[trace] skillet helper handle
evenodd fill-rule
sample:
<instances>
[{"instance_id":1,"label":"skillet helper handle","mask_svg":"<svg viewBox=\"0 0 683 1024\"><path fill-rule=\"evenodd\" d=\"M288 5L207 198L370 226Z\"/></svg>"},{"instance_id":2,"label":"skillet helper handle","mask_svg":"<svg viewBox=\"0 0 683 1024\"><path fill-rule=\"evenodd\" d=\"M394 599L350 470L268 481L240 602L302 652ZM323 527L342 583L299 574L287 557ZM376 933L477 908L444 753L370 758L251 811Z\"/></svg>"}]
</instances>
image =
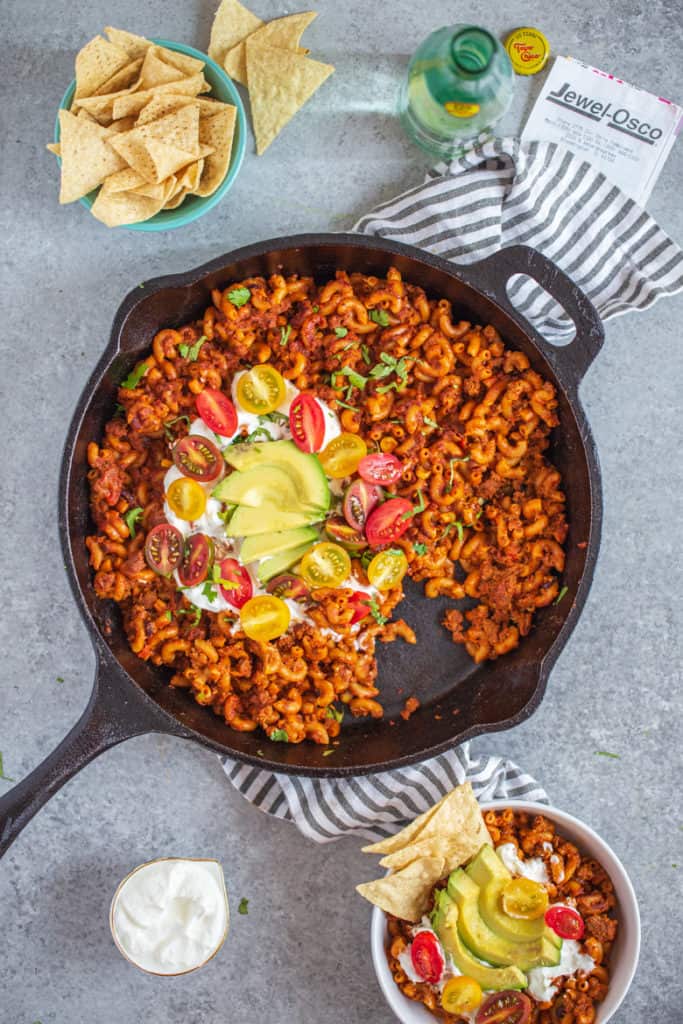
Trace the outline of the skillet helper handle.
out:
<instances>
[{"instance_id":1,"label":"skillet helper handle","mask_svg":"<svg viewBox=\"0 0 683 1024\"><path fill-rule=\"evenodd\" d=\"M112 675L108 665L102 671L102 663L98 662L93 690L87 707L77 723L57 747L25 778L0 798L0 858L4 855L23 829L40 809L69 779L101 753L132 736L158 730L155 718L139 709L135 715L120 715L121 699L112 685Z\"/></svg>"},{"instance_id":2,"label":"skillet helper handle","mask_svg":"<svg viewBox=\"0 0 683 1024\"><path fill-rule=\"evenodd\" d=\"M518 312L508 298L506 287L510 278L517 274L526 274L531 277L555 299L574 323L576 330L575 338L568 345L555 345L539 336L541 347L554 364L568 371L569 375L578 385L603 345L604 339L604 328L598 312L588 297L561 269L537 250L523 245L516 245L505 248L476 264L478 280L484 279L493 282L495 300L518 318L523 315Z\"/></svg>"}]
</instances>

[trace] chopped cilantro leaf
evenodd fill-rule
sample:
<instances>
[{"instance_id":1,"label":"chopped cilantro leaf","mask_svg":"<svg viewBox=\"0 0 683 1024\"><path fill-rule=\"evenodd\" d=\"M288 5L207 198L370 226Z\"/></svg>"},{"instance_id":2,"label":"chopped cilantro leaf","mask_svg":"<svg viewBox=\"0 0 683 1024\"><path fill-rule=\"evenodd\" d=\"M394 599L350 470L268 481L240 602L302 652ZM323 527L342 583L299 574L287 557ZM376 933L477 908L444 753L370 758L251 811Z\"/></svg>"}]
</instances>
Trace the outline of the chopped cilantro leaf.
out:
<instances>
[{"instance_id":1,"label":"chopped cilantro leaf","mask_svg":"<svg viewBox=\"0 0 683 1024\"><path fill-rule=\"evenodd\" d=\"M175 440L173 433L170 428L177 423L184 420L187 423L188 431L190 426L190 417L187 415L180 415L176 417L164 422L164 430L168 441L172 441Z\"/></svg>"},{"instance_id":2,"label":"chopped cilantro leaf","mask_svg":"<svg viewBox=\"0 0 683 1024\"><path fill-rule=\"evenodd\" d=\"M131 371L127 377L121 382L120 387L131 390L137 387L137 386L149 368L147 363L143 362Z\"/></svg>"},{"instance_id":3,"label":"chopped cilantro leaf","mask_svg":"<svg viewBox=\"0 0 683 1024\"><path fill-rule=\"evenodd\" d=\"M595 755L602 756L614 759L620 759L620 755L612 752L599 750L601 751L595 751Z\"/></svg>"},{"instance_id":4,"label":"chopped cilantro leaf","mask_svg":"<svg viewBox=\"0 0 683 1024\"><path fill-rule=\"evenodd\" d=\"M315 306L312 306L312 310L314 313L318 313L319 312L319 308L317 305L313 305Z\"/></svg>"},{"instance_id":5,"label":"chopped cilantro leaf","mask_svg":"<svg viewBox=\"0 0 683 1024\"><path fill-rule=\"evenodd\" d=\"M231 444L248 443L256 440L259 436L263 436L268 440L272 440L270 433L263 427L258 427L245 437L239 436L229 443Z\"/></svg>"},{"instance_id":6,"label":"chopped cilantro leaf","mask_svg":"<svg viewBox=\"0 0 683 1024\"><path fill-rule=\"evenodd\" d=\"M115 411L114 415L117 416L124 415L126 411L125 406L118 402L115 406Z\"/></svg>"},{"instance_id":7,"label":"chopped cilantro leaf","mask_svg":"<svg viewBox=\"0 0 683 1024\"><path fill-rule=\"evenodd\" d=\"M56 678L56 682L60 683L64 683L64 677L59 676L57 677Z\"/></svg>"},{"instance_id":8,"label":"chopped cilantro leaf","mask_svg":"<svg viewBox=\"0 0 683 1024\"><path fill-rule=\"evenodd\" d=\"M335 751L334 748L328 748L322 752L322 756L325 757L332 755Z\"/></svg>"},{"instance_id":9,"label":"chopped cilantro leaf","mask_svg":"<svg viewBox=\"0 0 683 1024\"><path fill-rule=\"evenodd\" d=\"M423 494L421 489L418 489L417 493L418 497L418 505L403 514L400 521L402 522L415 516L423 512L426 507Z\"/></svg>"},{"instance_id":10,"label":"chopped cilantro leaf","mask_svg":"<svg viewBox=\"0 0 683 1024\"><path fill-rule=\"evenodd\" d=\"M242 286L231 290L228 294L228 298L231 303L238 308L243 306L249 301L251 294L249 288Z\"/></svg>"},{"instance_id":11,"label":"chopped cilantro leaf","mask_svg":"<svg viewBox=\"0 0 683 1024\"><path fill-rule=\"evenodd\" d=\"M216 600L217 592L212 582L207 580L203 585L201 593L205 597L212 603Z\"/></svg>"},{"instance_id":12,"label":"chopped cilantro leaf","mask_svg":"<svg viewBox=\"0 0 683 1024\"><path fill-rule=\"evenodd\" d=\"M461 521L457 521L451 525L454 526L457 531L458 537L459 542L462 543L464 538L464 525Z\"/></svg>"},{"instance_id":13,"label":"chopped cilantro leaf","mask_svg":"<svg viewBox=\"0 0 683 1024\"><path fill-rule=\"evenodd\" d=\"M341 400L342 399L335 398L336 404L346 409L356 412L357 408Z\"/></svg>"},{"instance_id":14,"label":"chopped cilantro leaf","mask_svg":"<svg viewBox=\"0 0 683 1024\"><path fill-rule=\"evenodd\" d=\"M338 709L332 705L328 705L326 712L326 717L334 719L336 722L341 723L343 719L344 715L344 709Z\"/></svg>"},{"instance_id":15,"label":"chopped cilantro leaf","mask_svg":"<svg viewBox=\"0 0 683 1024\"><path fill-rule=\"evenodd\" d=\"M422 556L426 554L428 549L426 544L422 542L418 542L413 545L414 550L418 555Z\"/></svg>"},{"instance_id":16,"label":"chopped cilantro leaf","mask_svg":"<svg viewBox=\"0 0 683 1024\"><path fill-rule=\"evenodd\" d=\"M289 743L289 738L287 733L284 729L278 728L272 731L269 736L270 740L276 742L282 742Z\"/></svg>"},{"instance_id":17,"label":"chopped cilantro leaf","mask_svg":"<svg viewBox=\"0 0 683 1024\"><path fill-rule=\"evenodd\" d=\"M569 588L565 585L561 589L558 594L553 603L555 605L559 604L567 593Z\"/></svg>"},{"instance_id":18,"label":"chopped cilantro leaf","mask_svg":"<svg viewBox=\"0 0 683 1024\"><path fill-rule=\"evenodd\" d=\"M344 366L339 373L348 378L350 385L361 390L367 385L368 378L359 373L350 367Z\"/></svg>"},{"instance_id":19,"label":"chopped cilantro leaf","mask_svg":"<svg viewBox=\"0 0 683 1024\"><path fill-rule=\"evenodd\" d=\"M291 332L291 327L289 324L280 328L280 345L282 346L286 345L289 339Z\"/></svg>"},{"instance_id":20,"label":"chopped cilantro leaf","mask_svg":"<svg viewBox=\"0 0 683 1024\"><path fill-rule=\"evenodd\" d=\"M334 330L335 335L339 338L343 338L347 336L348 332L348 329L344 327L335 327Z\"/></svg>"},{"instance_id":21,"label":"chopped cilantro leaf","mask_svg":"<svg viewBox=\"0 0 683 1024\"><path fill-rule=\"evenodd\" d=\"M238 908L238 913L241 915L248 915L248 910L249 900L246 898L242 898L239 903Z\"/></svg>"},{"instance_id":22,"label":"chopped cilantro leaf","mask_svg":"<svg viewBox=\"0 0 683 1024\"><path fill-rule=\"evenodd\" d=\"M173 615L172 611L171 610L167 610L164 614L164 616L168 622L172 621Z\"/></svg>"},{"instance_id":23,"label":"chopped cilantro leaf","mask_svg":"<svg viewBox=\"0 0 683 1024\"><path fill-rule=\"evenodd\" d=\"M375 323L383 327L389 326L389 317L386 311L373 309L369 313L369 318Z\"/></svg>"},{"instance_id":24,"label":"chopped cilantro leaf","mask_svg":"<svg viewBox=\"0 0 683 1024\"><path fill-rule=\"evenodd\" d=\"M197 360L200 350L205 341L207 340L205 336L201 336L192 346L182 343L178 347L181 356L191 362Z\"/></svg>"},{"instance_id":25,"label":"chopped cilantro leaf","mask_svg":"<svg viewBox=\"0 0 683 1024\"><path fill-rule=\"evenodd\" d=\"M16 781L13 778L9 777L4 774L3 759L1 751L0 754L0 778L12 782Z\"/></svg>"},{"instance_id":26,"label":"chopped cilantro leaf","mask_svg":"<svg viewBox=\"0 0 683 1024\"><path fill-rule=\"evenodd\" d=\"M367 344L361 344L360 351L361 349L361 355L366 365L371 365L372 361Z\"/></svg>"},{"instance_id":27,"label":"chopped cilantro leaf","mask_svg":"<svg viewBox=\"0 0 683 1024\"><path fill-rule=\"evenodd\" d=\"M289 421L289 417L285 414L275 410L266 414L261 414L257 417L260 423L267 422L271 422L283 424L287 424Z\"/></svg>"},{"instance_id":28,"label":"chopped cilantro leaf","mask_svg":"<svg viewBox=\"0 0 683 1024\"><path fill-rule=\"evenodd\" d=\"M376 599L373 598L363 602L369 609L370 613L378 624L383 625L388 621L388 618L382 614Z\"/></svg>"},{"instance_id":29,"label":"chopped cilantro leaf","mask_svg":"<svg viewBox=\"0 0 683 1024\"><path fill-rule=\"evenodd\" d=\"M190 626L194 627L198 625L201 618L201 609L195 606L190 609L182 609L178 611L178 615L190 615L194 616L194 620L190 622Z\"/></svg>"},{"instance_id":30,"label":"chopped cilantro leaf","mask_svg":"<svg viewBox=\"0 0 683 1024\"><path fill-rule=\"evenodd\" d=\"M135 528L136 524L143 515L143 508L138 506L126 512L123 517L127 527L128 527L131 539L134 539L136 535L136 530Z\"/></svg>"},{"instance_id":31,"label":"chopped cilantro leaf","mask_svg":"<svg viewBox=\"0 0 683 1024\"><path fill-rule=\"evenodd\" d=\"M427 416L423 415L423 419L424 423L433 428L438 429L438 423L432 419Z\"/></svg>"}]
</instances>

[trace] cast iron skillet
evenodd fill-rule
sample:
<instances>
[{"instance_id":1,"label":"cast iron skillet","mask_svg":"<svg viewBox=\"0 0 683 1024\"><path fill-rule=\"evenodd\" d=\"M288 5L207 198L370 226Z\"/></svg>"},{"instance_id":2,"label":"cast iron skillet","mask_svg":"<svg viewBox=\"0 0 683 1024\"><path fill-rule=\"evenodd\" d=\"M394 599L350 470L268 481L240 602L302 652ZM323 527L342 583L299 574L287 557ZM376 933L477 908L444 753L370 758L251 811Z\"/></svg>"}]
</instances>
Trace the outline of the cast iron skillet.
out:
<instances>
[{"instance_id":1,"label":"cast iron skillet","mask_svg":"<svg viewBox=\"0 0 683 1024\"><path fill-rule=\"evenodd\" d=\"M61 474L59 520L64 556L74 595L90 633L98 660L90 704L68 736L31 774L0 800L0 856L43 803L71 776L101 752L130 737L153 731L196 740L214 751L260 767L299 775L336 776L369 773L422 760L482 732L509 728L528 718L542 699L550 670L575 625L589 589L598 550L601 519L600 477L595 446L577 395L578 384L603 343L603 331L596 310L568 277L535 250L516 245L469 267L459 267L411 247L383 239L339 234L297 236L266 241L230 253L187 273L155 279L129 293L115 316L110 342L80 399L67 438ZM477 667L439 624L448 601L421 599L421 588L410 585L399 612L418 632L417 648L398 642L378 646L383 721L345 721L341 744L329 759L313 744L290 745L271 742L261 733L237 733L183 692L167 686L168 673L139 660L129 649L115 604L95 599L84 539L91 529L88 507L86 445L100 435L115 406L117 385L146 350L160 327L180 325L198 316L210 302L211 288L250 276L297 272L325 280L338 268L383 276L390 264L398 267L406 280L422 286L430 296L450 298L458 316L496 326L509 346L525 351L534 367L558 388L560 421L551 455L564 477L570 527L564 580L569 592L560 604L540 610L534 628L517 650L497 661ZM520 272L530 275L562 305L576 325L576 338L566 347L550 346L511 305L505 292L507 279ZM409 693L420 698L421 708L405 723L397 714Z\"/></svg>"}]
</instances>

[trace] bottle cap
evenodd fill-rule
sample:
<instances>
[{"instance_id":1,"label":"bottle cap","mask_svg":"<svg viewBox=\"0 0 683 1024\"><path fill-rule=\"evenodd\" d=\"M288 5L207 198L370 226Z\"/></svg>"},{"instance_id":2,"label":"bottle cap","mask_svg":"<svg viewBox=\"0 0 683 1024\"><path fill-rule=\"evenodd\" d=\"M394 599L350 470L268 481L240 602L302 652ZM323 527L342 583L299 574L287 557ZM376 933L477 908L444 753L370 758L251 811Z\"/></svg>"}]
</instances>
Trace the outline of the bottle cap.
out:
<instances>
[{"instance_id":1,"label":"bottle cap","mask_svg":"<svg viewBox=\"0 0 683 1024\"><path fill-rule=\"evenodd\" d=\"M546 64L550 53L550 45L544 34L534 27L522 27L513 31L505 41L505 47L509 56L515 72L520 75L533 75L542 70Z\"/></svg>"}]
</instances>

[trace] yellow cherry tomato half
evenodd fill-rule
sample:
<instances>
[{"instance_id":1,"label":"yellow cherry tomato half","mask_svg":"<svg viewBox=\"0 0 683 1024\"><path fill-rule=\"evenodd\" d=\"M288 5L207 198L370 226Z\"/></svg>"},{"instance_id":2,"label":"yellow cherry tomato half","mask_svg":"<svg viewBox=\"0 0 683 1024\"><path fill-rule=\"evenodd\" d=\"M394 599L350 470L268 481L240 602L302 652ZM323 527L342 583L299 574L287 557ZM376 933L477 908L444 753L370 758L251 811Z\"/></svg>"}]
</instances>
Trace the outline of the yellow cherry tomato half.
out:
<instances>
[{"instance_id":1,"label":"yellow cherry tomato half","mask_svg":"<svg viewBox=\"0 0 683 1024\"><path fill-rule=\"evenodd\" d=\"M251 598L243 605L240 611L240 620L242 628L248 637L254 640L265 642L272 640L282 635L287 631L290 621L290 611L286 603L279 598L272 595L262 595Z\"/></svg>"},{"instance_id":2,"label":"yellow cherry tomato half","mask_svg":"<svg viewBox=\"0 0 683 1024\"><path fill-rule=\"evenodd\" d=\"M441 1005L446 1012L452 1014L461 1014L470 1013L477 1009L481 1003L483 998L482 988L476 980L466 976L456 976L447 981L441 995Z\"/></svg>"},{"instance_id":3,"label":"yellow cherry tomato half","mask_svg":"<svg viewBox=\"0 0 683 1024\"><path fill-rule=\"evenodd\" d=\"M313 588L329 587L333 588L338 586L347 579L351 571L351 563L349 555L341 546L328 542L320 542L307 551L302 560L299 573L306 583Z\"/></svg>"},{"instance_id":4,"label":"yellow cherry tomato half","mask_svg":"<svg viewBox=\"0 0 683 1024\"><path fill-rule=\"evenodd\" d=\"M502 904L504 912L512 917L532 920L542 917L548 909L549 903L548 893L541 884L525 877L518 877L509 881L502 890Z\"/></svg>"},{"instance_id":5,"label":"yellow cherry tomato half","mask_svg":"<svg viewBox=\"0 0 683 1024\"><path fill-rule=\"evenodd\" d=\"M399 585L409 567L404 551L396 548L383 551L374 556L368 565L367 572L370 583L382 591L388 590Z\"/></svg>"},{"instance_id":6,"label":"yellow cherry tomato half","mask_svg":"<svg viewBox=\"0 0 683 1024\"><path fill-rule=\"evenodd\" d=\"M284 379L274 367L268 364L258 364L239 378L236 387L236 397L240 406L248 413L264 415L273 411L284 401L286 394L286 387Z\"/></svg>"},{"instance_id":7,"label":"yellow cherry tomato half","mask_svg":"<svg viewBox=\"0 0 683 1024\"><path fill-rule=\"evenodd\" d=\"M360 462L367 454L367 447L364 441L355 434L343 433L331 440L319 455L319 458L327 475L334 479L342 479L355 473Z\"/></svg>"},{"instance_id":8,"label":"yellow cherry tomato half","mask_svg":"<svg viewBox=\"0 0 683 1024\"><path fill-rule=\"evenodd\" d=\"M172 512L179 518L186 521L195 521L202 516L206 508L206 495L200 484L186 476L172 481L166 493L166 499Z\"/></svg>"}]
</instances>

